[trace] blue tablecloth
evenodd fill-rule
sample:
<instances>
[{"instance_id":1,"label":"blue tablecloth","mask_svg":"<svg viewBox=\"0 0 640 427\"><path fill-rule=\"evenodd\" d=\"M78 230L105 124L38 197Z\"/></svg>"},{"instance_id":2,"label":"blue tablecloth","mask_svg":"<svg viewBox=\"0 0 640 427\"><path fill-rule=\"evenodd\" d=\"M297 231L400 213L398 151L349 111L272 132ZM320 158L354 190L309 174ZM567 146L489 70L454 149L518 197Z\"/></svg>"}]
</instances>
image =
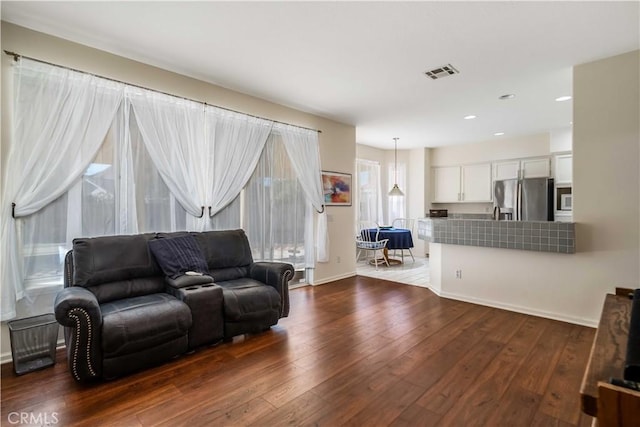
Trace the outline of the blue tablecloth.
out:
<instances>
[{"instance_id":1,"label":"blue tablecloth","mask_svg":"<svg viewBox=\"0 0 640 427\"><path fill-rule=\"evenodd\" d=\"M390 228L391 229L380 229L378 236L378 240L388 239L389 240L386 247L389 249L408 249L413 247L413 242L411 232L409 229ZM369 231L372 237L372 239L375 238L376 229L370 229Z\"/></svg>"}]
</instances>

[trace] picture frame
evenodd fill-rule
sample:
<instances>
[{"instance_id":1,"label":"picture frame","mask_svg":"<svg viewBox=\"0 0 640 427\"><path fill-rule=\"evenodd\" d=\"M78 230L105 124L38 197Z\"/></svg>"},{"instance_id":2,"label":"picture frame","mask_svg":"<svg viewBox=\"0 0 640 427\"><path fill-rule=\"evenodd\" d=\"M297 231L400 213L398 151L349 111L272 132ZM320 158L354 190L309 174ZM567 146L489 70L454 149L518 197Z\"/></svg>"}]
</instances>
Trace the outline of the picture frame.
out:
<instances>
[{"instance_id":1,"label":"picture frame","mask_svg":"<svg viewBox=\"0 0 640 427\"><path fill-rule=\"evenodd\" d=\"M352 206L352 174L330 171L326 171L322 170L322 180L325 206Z\"/></svg>"}]
</instances>

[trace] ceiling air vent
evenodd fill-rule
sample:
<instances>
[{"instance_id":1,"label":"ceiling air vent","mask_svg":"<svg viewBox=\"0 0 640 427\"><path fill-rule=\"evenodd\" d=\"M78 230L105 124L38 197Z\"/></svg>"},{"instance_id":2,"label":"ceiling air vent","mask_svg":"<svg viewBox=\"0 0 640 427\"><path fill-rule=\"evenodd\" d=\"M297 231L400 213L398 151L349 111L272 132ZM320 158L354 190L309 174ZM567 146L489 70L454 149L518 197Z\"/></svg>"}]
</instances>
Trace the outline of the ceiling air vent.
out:
<instances>
[{"instance_id":1,"label":"ceiling air vent","mask_svg":"<svg viewBox=\"0 0 640 427\"><path fill-rule=\"evenodd\" d=\"M439 67L429 71L425 72L425 75L434 80L443 78L452 75L457 74L460 72L450 64Z\"/></svg>"}]
</instances>

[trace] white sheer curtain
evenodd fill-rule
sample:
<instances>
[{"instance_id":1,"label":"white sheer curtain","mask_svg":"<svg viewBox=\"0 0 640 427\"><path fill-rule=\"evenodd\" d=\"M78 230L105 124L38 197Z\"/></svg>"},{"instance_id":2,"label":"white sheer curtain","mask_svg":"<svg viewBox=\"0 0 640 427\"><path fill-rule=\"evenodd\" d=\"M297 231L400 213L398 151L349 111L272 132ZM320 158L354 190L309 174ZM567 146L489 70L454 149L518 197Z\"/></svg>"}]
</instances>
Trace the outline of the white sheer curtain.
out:
<instances>
[{"instance_id":1,"label":"white sheer curtain","mask_svg":"<svg viewBox=\"0 0 640 427\"><path fill-rule=\"evenodd\" d=\"M362 159L356 159L356 175L357 197L356 224L361 221L373 222L379 224L384 224L383 219L382 191L380 174L381 170L379 162Z\"/></svg>"},{"instance_id":2,"label":"white sheer curtain","mask_svg":"<svg viewBox=\"0 0 640 427\"><path fill-rule=\"evenodd\" d=\"M211 197L211 210L209 214L213 216L235 200L251 176L257 164L268 136L274 122L214 107L206 106L206 122L208 142L213 148L213 169Z\"/></svg>"},{"instance_id":3,"label":"white sheer curtain","mask_svg":"<svg viewBox=\"0 0 640 427\"><path fill-rule=\"evenodd\" d=\"M244 191L244 213L243 224L251 245L254 260L291 262L298 269L306 266L305 226L307 221L305 215L309 204L304 193L279 135L274 133L270 135L254 171Z\"/></svg>"},{"instance_id":4,"label":"white sheer curtain","mask_svg":"<svg viewBox=\"0 0 640 427\"><path fill-rule=\"evenodd\" d=\"M161 231L217 229L245 227L261 254L255 258L287 261L299 266L313 267L314 242L319 242L318 261L328 257L325 214L318 217L318 236L314 239L314 211L321 210L323 201L317 132L286 125L273 126L273 122L134 87L59 67L23 59L16 67L15 77L13 131L2 182L2 216L1 299L2 321L15 317L17 301L32 291L61 284L63 258L74 237ZM14 221L11 206L12 202L16 204Z\"/></svg>"},{"instance_id":5,"label":"white sheer curtain","mask_svg":"<svg viewBox=\"0 0 640 427\"><path fill-rule=\"evenodd\" d=\"M305 241L307 245L305 249L307 267L314 267L313 248L317 248L317 262L329 262L329 244L326 214L323 204L324 200L321 172L318 136L317 131L309 130L284 124L276 123L273 130L279 134L285 147L293 168L309 203L319 212L316 239L313 238L313 213L311 209L307 214L307 223L310 227L306 233L307 237Z\"/></svg>"},{"instance_id":6,"label":"white sheer curtain","mask_svg":"<svg viewBox=\"0 0 640 427\"><path fill-rule=\"evenodd\" d=\"M213 161L212 145L207 143L205 139L204 105L191 101L146 90L133 88L129 93L139 128L148 151L163 180L182 206L190 215L187 219L187 229L201 231L207 227L207 220L204 212L210 204L208 198L209 188L212 179Z\"/></svg>"},{"instance_id":7,"label":"white sheer curtain","mask_svg":"<svg viewBox=\"0 0 640 427\"><path fill-rule=\"evenodd\" d=\"M129 182L129 189L135 189L136 217L139 232L167 232L187 229L186 220L189 215L175 198L162 178L145 145L135 117L131 117L128 124L132 169L133 183Z\"/></svg>"},{"instance_id":8,"label":"white sheer curtain","mask_svg":"<svg viewBox=\"0 0 640 427\"><path fill-rule=\"evenodd\" d=\"M243 227L242 220L242 216L243 196L241 192L235 199L216 214L211 217L209 227L212 230L220 230L239 229Z\"/></svg>"},{"instance_id":9,"label":"white sheer curtain","mask_svg":"<svg viewBox=\"0 0 640 427\"><path fill-rule=\"evenodd\" d=\"M1 321L15 317L15 302L24 296L24 275L22 253L21 218L33 214L63 195L85 170L98 150L123 98L124 85L89 75L22 58L15 66L14 112L13 130L7 162L3 177L2 240ZM14 220L10 203L15 203Z\"/></svg>"}]
</instances>

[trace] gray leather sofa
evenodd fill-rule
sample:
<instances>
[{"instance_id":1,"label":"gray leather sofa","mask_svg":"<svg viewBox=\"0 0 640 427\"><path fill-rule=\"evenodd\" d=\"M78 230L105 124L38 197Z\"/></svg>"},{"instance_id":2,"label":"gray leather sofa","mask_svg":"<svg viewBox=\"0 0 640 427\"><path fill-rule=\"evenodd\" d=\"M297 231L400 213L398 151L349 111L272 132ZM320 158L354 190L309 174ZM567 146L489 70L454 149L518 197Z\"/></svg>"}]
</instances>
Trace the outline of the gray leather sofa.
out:
<instances>
[{"instance_id":1,"label":"gray leather sofa","mask_svg":"<svg viewBox=\"0 0 640 427\"><path fill-rule=\"evenodd\" d=\"M201 346L214 344L241 334L261 332L268 329L289 313L288 281L293 277L293 266L285 263L253 262L248 240L243 230L161 233L74 239L72 250L65 257L65 287L56 297L54 309L57 321L64 326L69 368L75 380L110 379L161 363ZM181 271L168 277L166 266L157 249L160 245L174 266L185 260L180 250L173 254L169 244L184 241L197 244L197 256L204 258L203 272Z\"/></svg>"}]
</instances>

